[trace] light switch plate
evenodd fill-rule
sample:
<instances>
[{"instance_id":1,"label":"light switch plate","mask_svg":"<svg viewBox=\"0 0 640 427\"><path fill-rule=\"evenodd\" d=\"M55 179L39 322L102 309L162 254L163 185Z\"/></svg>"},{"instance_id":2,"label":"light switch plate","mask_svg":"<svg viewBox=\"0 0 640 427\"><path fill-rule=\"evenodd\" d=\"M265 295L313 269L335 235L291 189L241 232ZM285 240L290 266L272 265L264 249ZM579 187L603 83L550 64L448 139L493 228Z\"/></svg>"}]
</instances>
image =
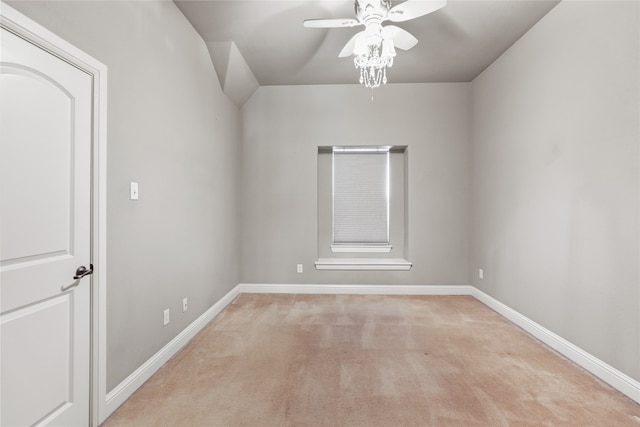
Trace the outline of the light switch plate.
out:
<instances>
[{"instance_id":1,"label":"light switch plate","mask_svg":"<svg viewBox=\"0 0 640 427\"><path fill-rule=\"evenodd\" d=\"M138 183L136 182L130 182L130 200L138 200L139 196L138 187Z\"/></svg>"}]
</instances>

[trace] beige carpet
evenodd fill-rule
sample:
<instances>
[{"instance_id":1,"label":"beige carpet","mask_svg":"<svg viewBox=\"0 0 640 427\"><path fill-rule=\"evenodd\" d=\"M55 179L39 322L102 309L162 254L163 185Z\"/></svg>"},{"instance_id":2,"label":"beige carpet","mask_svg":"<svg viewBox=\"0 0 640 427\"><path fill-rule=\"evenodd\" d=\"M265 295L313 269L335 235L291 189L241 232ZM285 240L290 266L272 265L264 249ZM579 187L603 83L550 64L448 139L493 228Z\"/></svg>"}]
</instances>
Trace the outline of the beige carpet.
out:
<instances>
[{"instance_id":1,"label":"beige carpet","mask_svg":"<svg viewBox=\"0 0 640 427\"><path fill-rule=\"evenodd\" d=\"M104 426L424 426L640 426L640 406L543 345L471 297L256 295L241 295L109 418Z\"/></svg>"}]
</instances>

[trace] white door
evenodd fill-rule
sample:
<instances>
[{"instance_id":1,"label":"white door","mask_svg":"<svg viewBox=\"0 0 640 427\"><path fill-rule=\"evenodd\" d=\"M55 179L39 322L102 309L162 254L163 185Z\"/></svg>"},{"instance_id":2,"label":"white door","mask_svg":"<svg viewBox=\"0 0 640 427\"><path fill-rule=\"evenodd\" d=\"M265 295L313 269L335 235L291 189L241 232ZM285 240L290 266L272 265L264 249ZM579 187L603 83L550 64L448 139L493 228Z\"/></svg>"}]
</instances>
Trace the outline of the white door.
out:
<instances>
[{"instance_id":1,"label":"white door","mask_svg":"<svg viewBox=\"0 0 640 427\"><path fill-rule=\"evenodd\" d=\"M91 154L92 80L91 76L39 47L0 28L0 365L0 426L46 425L89 426L90 384L90 275L74 280L78 267L83 266L90 272L91 256Z\"/></svg>"}]
</instances>

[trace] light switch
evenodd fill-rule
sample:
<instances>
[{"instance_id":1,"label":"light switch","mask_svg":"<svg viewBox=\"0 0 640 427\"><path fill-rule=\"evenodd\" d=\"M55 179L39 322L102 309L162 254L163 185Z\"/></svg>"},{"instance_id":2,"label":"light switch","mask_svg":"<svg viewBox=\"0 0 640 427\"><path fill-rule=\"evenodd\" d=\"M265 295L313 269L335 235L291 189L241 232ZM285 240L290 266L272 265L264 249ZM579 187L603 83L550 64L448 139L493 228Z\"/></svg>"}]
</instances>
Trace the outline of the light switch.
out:
<instances>
[{"instance_id":1,"label":"light switch","mask_svg":"<svg viewBox=\"0 0 640 427\"><path fill-rule=\"evenodd\" d=\"M130 200L138 200L139 196L138 187L138 183L136 182L130 182Z\"/></svg>"}]
</instances>

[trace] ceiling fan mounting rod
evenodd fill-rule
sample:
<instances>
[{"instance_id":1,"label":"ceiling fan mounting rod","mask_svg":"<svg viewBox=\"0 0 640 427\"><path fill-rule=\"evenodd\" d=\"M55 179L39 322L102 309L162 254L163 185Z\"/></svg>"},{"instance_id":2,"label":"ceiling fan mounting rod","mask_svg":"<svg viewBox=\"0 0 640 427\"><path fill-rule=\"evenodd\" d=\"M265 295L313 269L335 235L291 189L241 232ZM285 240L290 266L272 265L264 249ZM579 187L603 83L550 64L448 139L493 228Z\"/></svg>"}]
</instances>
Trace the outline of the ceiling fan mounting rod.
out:
<instances>
[{"instance_id":1,"label":"ceiling fan mounting rod","mask_svg":"<svg viewBox=\"0 0 640 427\"><path fill-rule=\"evenodd\" d=\"M364 0L360 2L356 0L356 15L359 21L367 27L371 25L376 25L381 26L382 21L384 21L388 13L390 6L390 0Z\"/></svg>"}]
</instances>

